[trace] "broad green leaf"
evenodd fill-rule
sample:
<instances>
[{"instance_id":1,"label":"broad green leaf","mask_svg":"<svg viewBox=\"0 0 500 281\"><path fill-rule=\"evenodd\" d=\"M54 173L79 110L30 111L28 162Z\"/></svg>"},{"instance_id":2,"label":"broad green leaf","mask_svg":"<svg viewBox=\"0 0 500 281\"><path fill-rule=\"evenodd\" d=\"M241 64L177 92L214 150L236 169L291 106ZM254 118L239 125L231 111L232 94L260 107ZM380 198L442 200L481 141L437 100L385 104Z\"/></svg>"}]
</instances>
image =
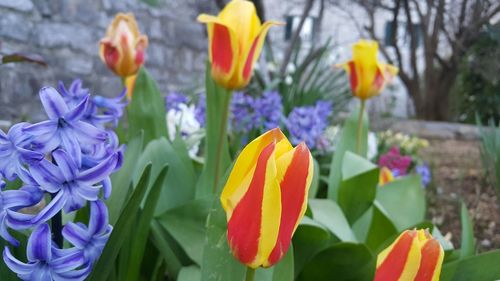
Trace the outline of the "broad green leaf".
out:
<instances>
[{"instance_id":1,"label":"broad green leaf","mask_svg":"<svg viewBox=\"0 0 500 281\"><path fill-rule=\"evenodd\" d=\"M292 239L294 248L294 270L296 277L301 272L304 265L318 253L332 244L333 237L325 227L318 223L306 217L304 217L297 229Z\"/></svg>"},{"instance_id":2,"label":"broad green leaf","mask_svg":"<svg viewBox=\"0 0 500 281\"><path fill-rule=\"evenodd\" d=\"M205 157L205 164L196 188L196 197L201 198L218 193L221 185L221 179L225 173L230 164L229 148L227 134L227 123L232 92L223 88L212 79L210 69L210 63L207 63L205 80L206 86L206 120Z\"/></svg>"},{"instance_id":3,"label":"broad green leaf","mask_svg":"<svg viewBox=\"0 0 500 281\"><path fill-rule=\"evenodd\" d=\"M308 198L315 198L317 194L319 188L320 178L320 167L316 159L314 158L313 157L314 168L314 172L311 184L308 195Z\"/></svg>"},{"instance_id":4,"label":"broad green leaf","mask_svg":"<svg viewBox=\"0 0 500 281\"><path fill-rule=\"evenodd\" d=\"M125 240L124 230L128 229L135 221L130 219L132 217L138 212L140 204L146 192L150 178L151 170L151 164L148 164L145 168L139 181L132 195L126 204L115 225L108 241L102 252L101 256L95 265L91 274L87 280L95 281L106 280L114 268L113 265Z\"/></svg>"},{"instance_id":5,"label":"broad green leaf","mask_svg":"<svg viewBox=\"0 0 500 281\"><path fill-rule=\"evenodd\" d=\"M364 244L346 243L337 243L320 252L307 264L299 275L297 280L331 281L332 280L341 281L346 280L372 281L374 276L376 259L372 255L370 251Z\"/></svg>"},{"instance_id":6,"label":"broad green leaf","mask_svg":"<svg viewBox=\"0 0 500 281\"><path fill-rule=\"evenodd\" d=\"M443 264L440 281L487 281L500 280L500 268L499 264L500 258L500 250L493 251L474 256L469 256L460 260Z\"/></svg>"},{"instance_id":7,"label":"broad green leaf","mask_svg":"<svg viewBox=\"0 0 500 281\"><path fill-rule=\"evenodd\" d=\"M133 92L132 100L128 108L128 128L129 136L136 136L140 131L144 131L144 145L147 145L151 140L163 137L167 137L167 133L165 103L161 95L157 85L154 80L144 67L141 67L137 75Z\"/></svg>"},{"instance_id":8,"label":"broad green leaf","mask_svg":"<svg viewBox=\"0 0 500 281\"><path fill-rule=\"evenodd\" d=\"M461 221L462 225L461 230L462 230L461 243L461 250L460 254L461 258L463 258L474 255L475 251L475 245L473 229L473 225L471 220L469 216L467 208L464 202L462 202L461 207Z\"/></svg>"},{"instance_id":9,"label":"broad green leaf","mask_svg":"<svg viewBox=\"0 0 500 281\"><path fill-rule=\"evenodd\" d=\"M326 199L309 199L309 206L312 212L314 220L322 224L336 236L342 241L347 242L358 242L351 228L340 207L333 201Z\"/></svg>"},{"instance_id":10,"label":"broad green leaf","mask_svg":"<svg viewBox=\"0 0 500 281\"><path fill-rule=\"evenodd\" d=\"M344 156L346 151L356 152L356 143L359 109L357 109L352 111L349 117L345 120L343 128L342 128L340 140L336 146L335 152L331 162L329 179L328 182L328 198L337 201L339 187L342 180L342 174L341 174ZM367 114L364 114L362 133L362 143L361 156L366 156L367 151L368 121Z\"/></svg>"},{"instance_id":11,"label":"broad green leaf","mask_svg":"<svg viewBox=\"0 0 500 281\"><path fill-rule=\"evenodd\" d=\"M170 276L174 277L175 279L178 275L182 267L182 262L177 255L175 250L170 242L168 238L168 234L163 229L161 225L155 220L151 223L151 230L153 245L154 243L158 250L165 260L166 265L166 269Z\"/></svg>"},{"instance_id":12,"label":"broad green leaf","mask_svg":"<svg viewBox=\"0 0 500 281\"><path fill-rule=\"evenodd\" d=\"M124 155L123 164L119 171L112 175L111 177L113 189L111 196L106 202L108 207L109 219L110 224L114 225L122 209L122 207L127 198L132 180L133 172L135 168L143 146L143 132L141 131L134 137L129 140Z\"/></svg>"},{"instance_id":13,"label":"broad green leaf","mask_svg":"<svg viewBox=\"0 0 500 281\"><path fill-rule=\"evenodd\" d=\"M206 234L206 225L207 216L213 201L212 199L200 199L191 201L184 205L169 210L157 217L158 221L162 226L181 246L190 258L199 265L201 265Z\"/></svg>"},{"instance_id":14,"label":"broad green leaf","mask_svg":"<svg viewBox=\"0 0 500 281\"><path fill-rule=\"evenodd\" d=\"M208 217L207 224L207 235L203 253L203 259L201 268L202 276L202 281L230 281L243 280L246 270L245 266L238 262L233 256L229 248L226 234L227 230L225 214L218 200L214 200L213 204Z\"/></svg>"},{"instance_id":15,"label":"broad green leaf","mask_svg":"<svg viewBox=\"0 0 500 281\"><path fill-rule=\"evenodd\" d=\"M180 271L177 280L180 281L196 281L201 280L201 272L199 267L197 266L191 265L193 266L183 267Z\"/></svg>"},{"instance_id":16,"label":"broad green leaf","mask_svg":"<svg viewBox=\"0 0 500 281\"><path fill-rule=\"evenodd\" d=\"M126 280L134 281L139 279L140 268L144 253L145 248L150 230L151 221L159 198L159 195L163 186L168 170L168 166L164 166L155 181L150 190L139 218L137 228L134 227L132 239L130 247L131 251L127 269L122 268L123 271L127 270Z\"/></svg>"},{"instance_id":17,"label":"broad green leaf","mask_svg":"<svg viewBox=\"0 0 500 281\"><path fill-rule=\"evenodd\" d=\"M384 212L380 210L380 206L376 203L364 213L353 225L353 229L357 236L360 240L365 242L368 248L374 252L379 252L383 246L385 242L398 234L397 230L393 224Z\"/></svg>"},{"instance_id":18,"label":"broad green leaf","mask_svg":"<svg viewBox=\"0 0 500 281\"><path fill-rule=\"evenodd\" d=\"M194 197L194 181L195 175L192 163L187 163L178 155L182 151L177 151L168 140L164 138L160 138L152 141L145 147L144 151L137 161L137 168L143 167L147 163L151 162L153 166L151 173L152 177L156 177L160 172L161 168L165 165L169 165L169 172L167 176L166 182L161 192L159 200L161 203L156 206L155 216L162 214L167 210L184 204ZM138 175L134 176L137 180Z\"/></svg>"},{"instance_id":19,"label":"broad green leaf","mask_svg":"<svg viewBox=\"0 0 500 281\"><path fill-rule=\"evenodd\" d=\"M347 152L345 155L342 169L344 172L344 166L349 166L350 171L346 173L348 177L344 177L338 189L338 204L342 209L350 224L352 224L372 205L376 195L377 189L377 185L379 178L379 172L378 168L367 160L351 153Z\"/></svg>"},{"instance_id":20,"label":"broad green leaf","mask_svg":"<svg viewBox=\"0 0 500 281\"><path fill-rule=\"evenodd\" d=\"M290 245L290 247L288 251L281 261L280 261L275 265L273 267L274 271L273 269L272 281L293 281L294 279L294 254L293 245Z\"/></svg>"},{"instance_id":21,"label":"broad green leaf","mask_svg":"<svg viewBox=\"0 0 500 281\"><path fill-rule=\"evenodd\" d=\"M379 205L379 209L383 211L396 227L399 232L410 227L423 221L425 217L426 208L425 193L421 186L421 182L419 176L414 175L401 178L377 188L377 193L376 200Z\"/></svg>"}]
</instances>

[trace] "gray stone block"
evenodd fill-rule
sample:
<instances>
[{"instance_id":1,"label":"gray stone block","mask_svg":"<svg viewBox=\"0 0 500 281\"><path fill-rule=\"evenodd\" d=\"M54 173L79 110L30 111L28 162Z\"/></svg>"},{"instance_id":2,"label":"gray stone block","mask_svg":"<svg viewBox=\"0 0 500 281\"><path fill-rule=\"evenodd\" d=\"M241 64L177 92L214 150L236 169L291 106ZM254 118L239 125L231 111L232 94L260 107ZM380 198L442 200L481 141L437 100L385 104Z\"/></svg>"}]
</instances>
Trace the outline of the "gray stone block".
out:
<instances>
[{"instance_id":1,"label":"gray stone block","mask_svg":"<svg viewBox=\"0 0 500 281\"><path fill-rule=\"evenodd\" d=\"M0 0L0 7L4 7L13 9L24 12L29 12L33 10L34 6L31 0Z\"/></svg>"},{"instance_id":2,"label":"gray stone block","mask_svg":"<svg viewBox=\"0 0 500 281\"><path fill-rule=\"evenodd\" d=\"M2 13L2 17L0 19L0 36L4 38L8 38L21 41L28 41L31 31L33 24L25 19L22 15L23 14L4 12L6 13Z\"/></svg>"}]
</instances>

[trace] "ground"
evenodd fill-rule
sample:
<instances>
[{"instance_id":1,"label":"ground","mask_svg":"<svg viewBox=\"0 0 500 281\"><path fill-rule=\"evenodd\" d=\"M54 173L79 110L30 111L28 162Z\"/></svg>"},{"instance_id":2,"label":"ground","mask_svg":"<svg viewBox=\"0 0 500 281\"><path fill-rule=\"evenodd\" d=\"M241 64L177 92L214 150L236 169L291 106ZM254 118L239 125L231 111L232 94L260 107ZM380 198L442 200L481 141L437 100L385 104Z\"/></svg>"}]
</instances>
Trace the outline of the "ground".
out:
<instances>
[{"instance_id":1,"label":"ground","mask_svg":"<svg viewBox=\"0 0 500 281\"><path fill-rule=\"evenodd\" d=\"M460 201L463 200L466 204L470 216L473 220L477 249L482 252L500 248L500 204L492 184L488 183L485 177L480 154L479 142L470 140L431 140L429 147L420 152L422 157L430 162L433 169L433 182L427 191L428 203L428 216L440 229L443 234L451 235L451 240L455 247L459 247L461 230L460 215Z\"/></svg>"}]
</instances>

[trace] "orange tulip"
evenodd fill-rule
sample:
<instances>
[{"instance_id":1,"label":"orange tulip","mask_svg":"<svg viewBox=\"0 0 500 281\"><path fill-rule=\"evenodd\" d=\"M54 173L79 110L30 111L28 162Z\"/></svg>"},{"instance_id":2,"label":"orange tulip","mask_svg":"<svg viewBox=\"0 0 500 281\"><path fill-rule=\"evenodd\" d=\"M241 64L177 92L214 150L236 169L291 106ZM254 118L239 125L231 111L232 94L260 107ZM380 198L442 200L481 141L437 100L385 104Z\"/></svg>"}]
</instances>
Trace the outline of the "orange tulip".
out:
<instances>
[{"instance_id":1,"label":"orange tulip","mask_svg":"<svg viewBox=\"0 0 500 281\"><path fill-rule=\"evenodd\" d=\"M378 43L374 41L362 40L353 45L352 52L353 52L353 56L352 60L340 65L348 72L349 78L351 88L353 95L363 100L368 99L379 94L385 86L398 72L398 68L388 64L380 63L377 58L378 52Z\"/></svg>"},{"instance_id":2,"label":"orange tulip","mask_svg":"<svg viewBox=\"0 0 500 281\"><path fill-rule=\"evenodd\" d=\"M406 230L398 237L395 242L379 254L377 260L377 267L374 281L439 281L440 272L444 256L444 251L439 242L431 236L428 230Z\"/></svg>"},{"instance_id":3,"label":"orange tulip","mask_svg":"<svg viewBox=\"0 0 500 281\"><path fill-rule=\"evenodd\" d=\"M293 235L307 208L308 191L311 184L313 172L313 162L312 157L306 145L302 143L294 148L280 130L276 128L265 133L247 145L237 159L222 193L221 202L227 216L228 225L227 234L229 245L235 257L242 263L252 268L262 267L270 267L279 261L287 252Z\"/></svg>"},{"instance_id":4,"label":"orange tulip","mask_svg":"<svg viewBox=\"0 0 500 281\"><path fill-rule=\"evenodd\" d=\"M100 56L102 61L115 73L121 77L125 77L136 74L139 69L144 62L145 56L145 50L148 44L148 40L147 36L140 34L138 28L137 23L133 14L128 14L118 13L107 29L106 36L100 42Z\"/></svg>"},{"instance_id":5,"label":"orange tulip","mask_svg":"<svg viewBox=\"0 0 500 281\"><path fill-rule=\"evenodd\" d=\"M394 176L391 170L385 166L380 169L379 182L379 186L382 186L394 180Z\"/></svg>"},{"instance_id":6,"label":"orange tulip","mask_svg":"<svg viewBox=\"0 0 500 281\"><path fill-rule=\"evenodd\" d=\"M204 14L198 15L198 21L207 24L209 40L209 57L211 64L211 73L214 80L227 89L237 89L245 87L249 82L253 71L253 67L260 55L267 32L272 25L282 24L274 21L268 21L262 24L258 18L254 4L250 1L238 0L233 0L227 4L217 17Z\"/></svg>"}]
</instances>

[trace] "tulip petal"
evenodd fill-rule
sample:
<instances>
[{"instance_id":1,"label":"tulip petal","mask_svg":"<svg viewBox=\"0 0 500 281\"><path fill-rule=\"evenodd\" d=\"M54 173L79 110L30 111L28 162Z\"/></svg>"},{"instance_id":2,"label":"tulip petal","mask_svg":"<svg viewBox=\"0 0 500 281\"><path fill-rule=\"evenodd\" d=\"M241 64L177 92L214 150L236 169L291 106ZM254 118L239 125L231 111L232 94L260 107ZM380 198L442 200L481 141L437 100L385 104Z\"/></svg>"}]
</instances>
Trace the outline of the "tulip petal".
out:
<instances>
[{"instance_id":1,"label":"tulip petal","mask_svg":"<svg viewBox=\"0 0 500 281\"><path fill-rule=\"evenodd\" d=\"M242 151L238 157L221 195L221 203L227 215L227 219L229 220L234 209L247 190L253 172L252 170L255 166L259 157L265 147L274 142L278 143L282 140L286 140L286 138L279 128L276 128L265 133L248 144ZM292 148L291 144L287 140L284 150L291 150ZM279 150L281 146L277 146L277 150ZM279 155L282 153L278 151L277 154Z\"/></svg>"},{"instance_id":2,"label":"tulip petal","mask_svg":"<svg viewBox=\"0 0 500 281\"><path fill-rule=\"evenodd\" d=\"M233 212L228 222L228 230L227 234L230 247L236 257L243 263L253 268L259 267L266 261L274 246L278 235L281 212L280 193L279 183L276 179L277 173L275 159L275 149L276 145L273 141L265 147L259 155L249 186L244 195L238 203Z\"/></svg>"},{"instance_id":3,"label":"tulip petal","mask_svg":"<svg viewBox=\"0 0 500 281\"><path fill-rule=\"evenodd\" d=\"M441 266L444 258L444 252L441 246L438 241L434 239L429 239L423 246L421 250L422 256L423 257L420 263L419 269L414 281L439 281L440 274L441 270Z\"/></svg>"},{"instance_id":4,"label":"tulip petal","mask_svg":"<svg viewBox=\"0 0 500 281\"><path fill-rule=\"evenodd\" d=\"M227 85L233 74L236 68L239 54L239 47L236 34L232 28L217 17L202 14L198 17L198 21L207 24L207 28L209 39L209 56L212 67L212 77L220 84Z\"/></svg>"},{"instance_id":5,"label":"tulip petal","mask_svg":"<svg viewBox=\"0 0 500 281\"><path fill-rule=\"evenodd\" d=\"M421 258L421 254L419 246L418 233L415 229L403 232L394 243L379 254L377 261L377 269L374 281L388 281L409 280L413 280L417 273Z\"/></svg>"},{"instance_id":6,"label":"tulip petal","mask_svg":"<svg viewBox=\"0 0 500 281\"><path fill-rule=\"evenodd\" d=\"M252 42L243 53L243 58L245 58L245 62L244 65L240 66L239 73L241 81L248 81L251 77L251 76L255 62L257 61L260 55L263 45L265 41L265 38L270 27L274 25L282 25L282 22L270 21L266 21L261 27L257 35Z\"/></svg>"},{"instance_id":7,"label":"tulip petal","mask_svg":"<svg viewBox=\"0 0 500 281\"><path fill-rule=\"evenodd\" d=\"M394 176L391 170L385 166L380 169L379 184L379 186L382 186L394 180Z\"/></svg>"},{"instance_id":8,"label":"tulip petal","mask_svg":"<svg viewBox=\"0 0 500 281\"><path fill-rule=\"evenodd\" d=\"M277 242L267 261L264 266L271 266L279 261L286 253L289 247L293 235L307 208L307 203L308 191L311 184L313 173L313 164L312 157L305 143L301 143L294 149L281 156L277 161L278 179L280 180L281 196L282 213L278 238Z\"/></svg>"}]
</instances>

